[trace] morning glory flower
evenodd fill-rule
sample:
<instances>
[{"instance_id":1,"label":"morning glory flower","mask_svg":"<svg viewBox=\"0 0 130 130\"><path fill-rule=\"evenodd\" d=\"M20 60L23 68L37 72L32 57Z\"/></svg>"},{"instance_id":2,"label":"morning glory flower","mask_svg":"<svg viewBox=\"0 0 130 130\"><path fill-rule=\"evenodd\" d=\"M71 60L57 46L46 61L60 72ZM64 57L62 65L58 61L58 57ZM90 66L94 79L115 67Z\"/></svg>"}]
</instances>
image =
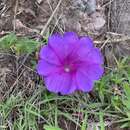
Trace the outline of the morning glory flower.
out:
<instances>
[{"instance_id":1,"label":"morning glory flower","mask_svg":"<svg viewBox=\"0 0 130 130\"><path fill-rule=\"evenodd\" d=\"M64 95L73 93L74 92L78 90L85 92L89 92L93 89L94 83L95 81L100 79L103 73L103 68L102 66L103 62L103 58L101 53L99 49L95 47L94 48L93 41L88 37L78 37L76 33L72 32L67 32L62 35L58 34L55 34L51 35L48 39L48 44L42 47L39 54L40 58L37 65L37 71L39 75L44 78L44 81L45 85L49 91L56 93L60 93Z\"/></svg>"}]
</instances>

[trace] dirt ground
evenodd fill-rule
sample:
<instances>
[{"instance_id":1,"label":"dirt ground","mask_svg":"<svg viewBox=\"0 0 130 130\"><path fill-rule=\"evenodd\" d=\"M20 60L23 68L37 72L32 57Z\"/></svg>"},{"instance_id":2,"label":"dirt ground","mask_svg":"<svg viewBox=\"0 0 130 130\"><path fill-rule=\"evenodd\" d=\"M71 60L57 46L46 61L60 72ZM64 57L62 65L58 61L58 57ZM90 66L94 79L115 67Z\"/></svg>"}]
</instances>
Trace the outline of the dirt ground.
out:
<instances>
[{"instance_id":1,"label":"dirt ground","mask_svg":"<svg viewBox=\"0 0 130 130\"><path fill-rule=\"evenodd\" d=\"M35 38L42 35L46 36L48 33L57 32L63 33L65 31L74 31L81 35L87 35L91 36L94 40L97 46L99 46L106 57L105 59L107 64L112 67L114 63L113 58L116 54L117 57L123 55L128 55L130 52L129 38L125 40L122 38L130 36L130 28L127 26L130 25L130 17L128 16L130 13L130 0L114 0L112 3L112 0L52 0L0 0L0 37L14 31L17 35L30 37ZM19 92L16 91L21 91L25 97L32 94L34 90L37 86L36 82L37 82L39 78L36 74L36 72L32 71L30 65L32 64L29 62L30 57L23 56L19 57L16 57L12 55L5 53L1 51L0 56L0 86L4 86L0 88L0 100L3 100L13 93L14 94ZM114 38L118 39L121 42L117 42ZM112 130L116 130L115 128ZM72 128L69 129L73 130ZM73 125L70 126L73 127Z\"/></svg>"},{"instance_id":2,"label":"dirt ground","mask_svg":"<svg viewBox=\"0 0 130 130\"><path fill-rule=\"evenodd\" d=\"M0 10L1 8L0 31L11 31L9 30L17 31L20 33L25 33L23 34L29 33L28 31L32 32L32 33L36 32L38 33L45 27L47 23L51 16L51 21L49 21L49 24L47 28L46 27L46 32L50 30L53 31L55 30L59 32L68 31L75 31L82 35L90 34L91 35L96 37L102 34L104 29L103 28L106 22L105 20L104 9L103 4L105 4L103 0L99 0L96 2L93 0L87 2L87 0L71 0L73 1L66 0L62 0L61 2L58 0L18 0L11 0L5 1L7 0L2 0L1 3ZM59 7L56 9L56 8L59 2ZM55 9L56 11L54 14Z\"/></svg>"}]
</instances>

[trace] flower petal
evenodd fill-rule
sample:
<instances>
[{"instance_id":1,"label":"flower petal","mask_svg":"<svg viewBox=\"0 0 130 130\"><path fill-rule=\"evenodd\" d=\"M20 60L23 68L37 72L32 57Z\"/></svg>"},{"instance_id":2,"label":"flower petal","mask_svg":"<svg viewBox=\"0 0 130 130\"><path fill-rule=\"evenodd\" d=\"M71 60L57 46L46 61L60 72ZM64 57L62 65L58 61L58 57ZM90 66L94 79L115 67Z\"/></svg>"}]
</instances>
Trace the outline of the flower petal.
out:
<instances>
[{"instance_id":1,"label":"flower petal","mask_svg":"<svg viewBox=\"0 0 130 130\"><path fill-rule=\"evenodd\" d=\"M103 64L103 57L99 49L97 48L93 48L87 56L86 59L90 61L92 62L90 63Z\"/></svg>"},{"instance_id":2,"label":"flower petal","mask_svg":"<svg viewBox=\"0 0 130 130\"><path fill-rule=\"evenodd\" d=\"M77 90L77 86L76 79L73 77L71 80L71 86L69 92L68 90L68 94L71 94Z\"/></svg>"},{"instance_id":3,"label":"flower petal","mask_svg":"<svg viewBox=\"0 0 130 130\"><path fill-rule=\"evenodd\" d=\"M61 60L63 58L61 57L63 54L65 50L64 49L65 44L64 43L63 37L59 34L55 34L51 36L50 36L48 40L48 44L49 46Z\"/></svg>"},{"instance_id":4,"label":"flower petal","mask_svg":"<svg viewBox=\"0 0 130 130\"><path fill-rule=\"evenodd\" d=\"M51 75L45 78L45 83L47 87L48 90L55 93L61 92L59 93L63 94L69 94L70 89L71 85L70 87L71 83L71 77L68 73L64 73L60 74L58 73L53 74L55 75Z\"/></svg>"},{"instance_id":5,"label":"flower petal","mask_svg":"<svg viewBox=\"0 0 130 130\"><path fill-rule=\"evenodd\" d=\"M79 57L83 59L84 57L86 60L86 55L88 55L88 54L91 50L93 48L93 44L92 40L88 37L83 37L81 38L80 39L78 44L78 48L77 53Z\"/></svg>"},{"instance_id":6,"label":"flower petal","mask_svg":"<svg viewBox=\"0 0 130 130\"><path fill-rule=\"evenodd\" d=\"M79 42L81 46L83 45L85 47L89 49L91 49L93 46L94 45L92 39L88 37L81 37L80 40L80 42Z\"/></svg>"},{"instance_id":7,"label":"flower petal","mask_svg":"<svg viewBox=\"0 0 130 130\"><path fill-rule=\"evenodd\" d=\"M83 37L79 38L76 33L72 32L68 32L63 34L65 35L55 34L49 37L48 41L48 45L42 48L40 52L40 59L38 63L37 68L38 73L44 77L45 75L45 83L49 91L57 93L59 92L64 95L65 94L70 94L77 90L81 90L85 92L87 92L91 91L93 87L94 81L99 79L102 75L103 73L103 69L101 65L103 64L103 60L102 55L99 49L94 47L93 42L89 37ZM66 67L70 70L69 72L65 72Z\"/></svg>"},{"instance_id":8,"label":"flower petal","mask_svg":"<svg viewBox=\"0 0 130 130\"><path fill-rule=\"evenodd\" d=\"M86 76L80 71L79 70L76 74L76 78L78 86L78 90L80 90L84 92L88 92L92 90L93 86L93 81Z\"/></svg>"},{"instance_id":9,"label":"flower petal","mask_svg":"<svg viewBox=\"0 0 130 130\"><path fill-rule=\"evenodd\" d=\"M48 46L43 46L40 51L40 58L45 60L50 63L58 65L60 64L60 59L58 59L58 56L52 51L54 50L50 50L52 49Z\"/></svg>"},{"instance_id":10,"label":"flower petal","mask_svg":"<svg viewBox=\"0 0 130 130\"><path fill-rule=\"evenodd\" d=\"M67 32L65 33L64 33L63 37L66 42L70 44L74 43L75 45L76 43L79 39L76 33L72 32Z\"/></svg>"},{"instance_id":11,"label":"flower petal","mask_svg":"<svg viewBox=\"0 0 130 130\"><path fill-rule=\"evenodd\" d=\"M95 80L99 80L103 74L104 70L102 66L98 64L89 64L85 66L83 66L80 68L78 69L86 76L90 78L88 79Z\"/></svg>"},{"instance_id":12,"label":"flower petal","mask_svg":"<svg viewBox=\"0 0 130 130\"><path fill-rule=\"evenodd\" d=\"M39 61L36 68L37 68L37 71L39 75L45 76L55 73L59 71L59 67L55 65L49 63L44 60L39 60Z\"/></svg>"},{"instance_id":13,"label":"flower petal","mask_svg":"<svg viewBox=\"0 0 130 130\"><path fill-rule=\"evenodd\" d=\"M75 49L76 43L78 38L75 33L69 32L70 33L65 33L64 36L61 36L59 33L59 35L57 34L50 36L48 41L48 45L54 50L55 54L59 55L57 56L60 57L61 60L65 58L67 56Z\"/></svg>"}]
</instances>

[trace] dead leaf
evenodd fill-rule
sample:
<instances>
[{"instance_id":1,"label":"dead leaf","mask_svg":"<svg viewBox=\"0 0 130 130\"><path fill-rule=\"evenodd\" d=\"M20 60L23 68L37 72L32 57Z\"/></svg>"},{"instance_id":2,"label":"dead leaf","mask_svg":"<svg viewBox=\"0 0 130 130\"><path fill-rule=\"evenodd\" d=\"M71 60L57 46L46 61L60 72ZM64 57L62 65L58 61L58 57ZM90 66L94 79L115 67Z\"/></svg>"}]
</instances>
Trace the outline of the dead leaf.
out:
<instances>
[{"instance_id":1,"label":"dead leaf","mask_svg":"<svg viewBox=\"0 0 130 130\"><path fill-rule=\"evenodd\" d=\"M40 4L41 4L43 0L37 0L37 3Z\"/></svg>"},{"instance_id":2,"label":"dead leaf","mask_svg":"<svg viewBox=\"0 0 130 130\"><path fill-rule=\"evenodd\" d=\"M92 23L95 29L95 30L99 30L102 29L106 22L102 15L100 15L102 14L97 12L91 15L92 17Z\"/></svg>"},{"instance_id":3,"label":"dead leaf","mask_svg":"<svg viewBox=\"0 0 130 130\"><path fill-rule=\"evenodd\" d=\"M13 25L14 25L16 30L21 31L19 30L24 31L26 32L24 33L29 32L37 32L38 34L38 30L29 28L30 27L27 27L18 19L14 20L13 21Z\"/></svg>"}]
</instances>

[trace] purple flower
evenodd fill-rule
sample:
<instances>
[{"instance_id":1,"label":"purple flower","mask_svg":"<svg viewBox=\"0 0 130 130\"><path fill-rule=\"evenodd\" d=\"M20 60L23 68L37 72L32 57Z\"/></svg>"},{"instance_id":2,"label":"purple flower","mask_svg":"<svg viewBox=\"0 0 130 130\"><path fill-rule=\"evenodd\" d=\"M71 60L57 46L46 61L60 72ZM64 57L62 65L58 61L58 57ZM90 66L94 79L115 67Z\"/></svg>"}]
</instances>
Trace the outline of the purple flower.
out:
<instances>
[{"instance_id":1,"label":"purple flower","mask_svg":"<svg viewBox=\"0 0 130 130\"><path fill-rule=\"evenodd\" d=\"M88 92L92 90L94 83L95 80L99 80L103 73L103 66L102 68L103 60L102 55L98 48L94 47L93 45L93 41L88 37L83 37L79 38L74 32L66 32L63 36L59 34L55 34L49 37L48 41L48 45L42 47L40 51L40 59L38 63L37 68L38 74L44 77L45 84L48 90L52 92L58 93L59 92L62 94L70 94L77 90L83 91L84 92Z\"/></svg>"}]
</instances>

